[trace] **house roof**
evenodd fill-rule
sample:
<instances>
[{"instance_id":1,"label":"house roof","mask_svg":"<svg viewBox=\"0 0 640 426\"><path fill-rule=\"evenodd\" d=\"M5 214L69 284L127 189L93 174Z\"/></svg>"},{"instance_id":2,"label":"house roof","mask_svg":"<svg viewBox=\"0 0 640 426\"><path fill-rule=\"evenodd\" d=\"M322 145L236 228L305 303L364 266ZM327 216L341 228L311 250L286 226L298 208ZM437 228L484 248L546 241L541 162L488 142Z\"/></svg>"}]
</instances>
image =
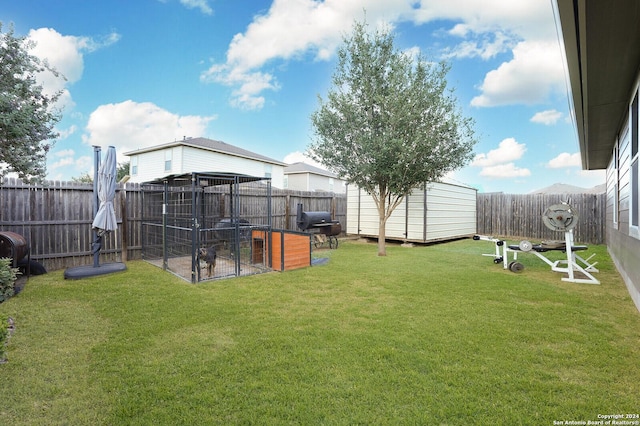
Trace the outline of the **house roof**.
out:
<instances>
[{"instance_id":1,"label":"house roof","mask_svg":"<svg viewBox=\"0 0 640 426\"><path fill-rule=\"evenodd\" d=\"M187 146L225 154L264 162L282 166L286 166L286 163L255 153L221 141L204 138L186 138L182 140L162 144L127 152L124 155L130 156L178 146Z\"/></svg>"},{"instance_id":2,"label":"house roof","mask_svg":"<svg viewBox=\"0 0 640 426\"><path fill-rule=\"evenodd\" d=\"M338 176L326 170L307 164L303 162L297 162L286 166L284 170L285 175L290 174L299 174L310 173L328 177L333 178L338 178Z\"/></svg>"},{"instance_id":3,"label":"house roof","mask_svg":"<svg viewBox=\"0 0 640 426\"><path fill-rule=\"evenodd\" d=\"M558 10L565 48L583 168L591 170L607 168L617 134L628 111L629 97L634 86L640 63L640 4L637 0L617 0L613 3L599 0L557 0Z\"/></svg>"}]
</instances>

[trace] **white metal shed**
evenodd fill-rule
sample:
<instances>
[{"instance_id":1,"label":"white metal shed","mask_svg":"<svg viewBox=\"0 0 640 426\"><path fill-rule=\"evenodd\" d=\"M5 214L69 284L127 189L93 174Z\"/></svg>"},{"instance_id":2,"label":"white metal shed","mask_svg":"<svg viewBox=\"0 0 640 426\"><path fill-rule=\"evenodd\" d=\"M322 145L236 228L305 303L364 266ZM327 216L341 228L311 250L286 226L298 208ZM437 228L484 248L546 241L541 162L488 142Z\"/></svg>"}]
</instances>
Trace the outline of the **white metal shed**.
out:
<instances>
[{"instance_id":1,"label":"white metal shed","mask_svg":"<svg viewBox=\"0 0 640 426\"><path fill-rule=\"evenodd\" d=\"M426 184L423 188L414 190L394 211L387 221L386 228L386 239L396 240L425 243L471 236L476 233L476 199L477 189L465 186L439 182ZM377 208L371 196L363 190L353 185L349 185L347 189L347 234L378 238L379 218Z\"/></svg>"}]
</instances>

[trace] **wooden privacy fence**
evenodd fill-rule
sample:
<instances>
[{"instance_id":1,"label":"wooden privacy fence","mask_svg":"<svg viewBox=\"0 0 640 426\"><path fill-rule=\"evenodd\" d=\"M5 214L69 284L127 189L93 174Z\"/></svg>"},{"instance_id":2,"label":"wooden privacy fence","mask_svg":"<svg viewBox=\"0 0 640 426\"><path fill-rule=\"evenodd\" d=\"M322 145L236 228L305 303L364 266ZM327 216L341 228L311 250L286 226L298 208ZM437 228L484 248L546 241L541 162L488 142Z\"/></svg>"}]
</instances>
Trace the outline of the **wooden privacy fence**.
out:
<instances>
[{"instance_id":1,"label":"wooden privacy fence","mask_svg":"<svg viewBox=\"0 0 640 426\"><path fill-rule=\"evenodd\" d=\"M31 258L40 262L49 270L92 264L91 245L93 238L91 227L94 218L93 207L94 194L93 185L73 182L48 181L43 185L27 184L18 179L6 178L0 189L0 231L11 231L23 236L30 248ZM139 184L118 184L114 204L118 225L117 231L104 235L100 263L141 258L142 192ZM282 190L273 188L272 193L272 229L296 230L296 206L300 202L307 211L330 211L333 218L341 222L346 230L346 194Z\"/></svg>"},{"instance_id":2,"label":"wooden privacy fence","mask_svg":"<svg viewBox=\"0 0 640 426\"><path fill-rule=\"evenodd\" d=\"M534 241L539 240L563 240L565 234L547 229L542 220L542 215L548 207L563 202L568 202L579 215L579 220L574 230L574 238L576 242L594 244L604 244L606 237L606 198L604 193L598 194L514 194L492 193L478 193L477 198L477 234L504 237L518 237Z\"/></svg>"},{"instance_id":3,"label":"wooden privacy fence","mask_svg":"<svg viewBox=\"0 0 640 426\"><path fill-rule=\"evenodd\" d=\"M60 269L92 263L91 250L94 194L92 185L73 182L50 181L42 185L29 185L17 179L7 178L0 188L0 231L11 231L23 236L29 246L32 259L39 261L49 270ZM486 194L480 193L477 199L477 234L507 237L520 237L532 240L555 239L563 239L560 233L549 230L542 222L541 215L547 207L567 200L580 215L579 223L574 230L576 241L582 243L605 244L605 223L606 203L605 194L536 195ZM122 261L141 258L142 196L140 185L128 183L118 187L114 204L118 221L118 231L105 235L101 252L101 262ZM272 188L272 229L296 230L296 206L301 202L304 211L326 211L346 229L347 197L343 194L283 190Z\"/></svg>"}]
</instances>

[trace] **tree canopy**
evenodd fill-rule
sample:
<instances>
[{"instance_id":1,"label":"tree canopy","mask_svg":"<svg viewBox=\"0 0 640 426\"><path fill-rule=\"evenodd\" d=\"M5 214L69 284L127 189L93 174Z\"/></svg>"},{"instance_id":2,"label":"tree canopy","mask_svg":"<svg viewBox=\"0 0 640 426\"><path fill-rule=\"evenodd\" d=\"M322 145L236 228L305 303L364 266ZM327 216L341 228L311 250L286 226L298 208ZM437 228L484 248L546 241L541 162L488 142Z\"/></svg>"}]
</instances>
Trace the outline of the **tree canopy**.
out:
<instances>
[{"instance_id":1,"label":"tree canopy","mask_svg":"<svg viewBox=\"0 0 640 426\"><path fill-rule=\"evenodd\" d=\"M0 22L0 181L8 172L15 172L22 179L28 181L42 181L46 174L46 156L58 135L53 128L62 117L54 106L61 93L50 95L44 94L42 86L35 81L37 74L47 70L56 75L60 75L45 62L28 53L34 44L23 37L15 37L12 27L4 34Z\"/></svg>"},{"instance_id":2,"label":"tree canopy","mask_svg":"<svg viewBox=\"0 0 640 426\"><path fill-rule=\"evenodd\" d=\"M385 255L385 228L386 220L407 195L418 186L439 180L447 173L460 168L470 161L475 143L474 121L462 115L452 89L448 88L446 76L451 67L445 62L429 62L422 55L414 56L395 48L393 34L389 31L366 32L366 23L356 22L350 36L346 36L338 52L338 62L326 101L319 97L319 107L311 116L315 139L308 148L309 155L337 174L341 178L363 189L374 198L380 214L378 255Z\"/></svg>"},{"instance_id":3,"label":"tree canopy","mask_svg":"<svg viewBox=\"0 0 640 426\"><path fill-rule=\"evenodd\" d=\"M125 162L121 163L118 163L117 168L116 177L116 181L119 182L126 176L129 175L130 169L130 162ZM78 183L93 183L93 176L88 172L86 172L77 177L72 177L71 180Z\"/></svg>"}]
</instances>

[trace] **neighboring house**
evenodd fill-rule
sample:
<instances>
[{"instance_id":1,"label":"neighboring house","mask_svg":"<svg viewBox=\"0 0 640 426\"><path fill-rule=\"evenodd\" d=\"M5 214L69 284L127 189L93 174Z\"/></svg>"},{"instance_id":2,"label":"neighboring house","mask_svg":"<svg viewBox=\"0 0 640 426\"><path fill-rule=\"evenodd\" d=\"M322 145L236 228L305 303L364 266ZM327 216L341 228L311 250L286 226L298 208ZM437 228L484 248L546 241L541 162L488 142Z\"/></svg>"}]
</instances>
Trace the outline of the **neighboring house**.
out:
<instances>
[{"instance_id":1,"label":"neighboring house","mask_svg":"<svg viewBox=\"0 0 640 426\"><path fill-rule=\"evenodd\" d=\"M340 193L344 194L346 191L346 182L338 178L337 175L317 167L302 162L298 162L287 166L284 168L285 180L285 188L293 190L306 191L320 191Z\"/></svg>"},{"instance_id":2,"label":"neighboring house","mask_svg":"<svg viewBox=\"0 0 640 426\"><path fill-rule=\"evenodd\" d=\"M285 163L243 149L223 142L204 138L185 138L181 140L123 153L130 157L130 181L138 183L151 181L169 175L196 172L217 172L241 174L259 177L270 177L272 186L278 188L284 188L284 171Z\"/></svg>"},{"instance_id":3,"label":"neighboring house","mask_svg":"<svg viewBox=\"0 0 640 426\"><path fill-rule=\"evenodd\" d=\"M640 175L638 146L640 137L639 117L640 55L640 2L636 0L617 0L613 2L598 0L557 0L557 4L567 60L583 169L607 169L607 243L608 249L636 305L640 311Z\"/></svg>"}]
</instances>

